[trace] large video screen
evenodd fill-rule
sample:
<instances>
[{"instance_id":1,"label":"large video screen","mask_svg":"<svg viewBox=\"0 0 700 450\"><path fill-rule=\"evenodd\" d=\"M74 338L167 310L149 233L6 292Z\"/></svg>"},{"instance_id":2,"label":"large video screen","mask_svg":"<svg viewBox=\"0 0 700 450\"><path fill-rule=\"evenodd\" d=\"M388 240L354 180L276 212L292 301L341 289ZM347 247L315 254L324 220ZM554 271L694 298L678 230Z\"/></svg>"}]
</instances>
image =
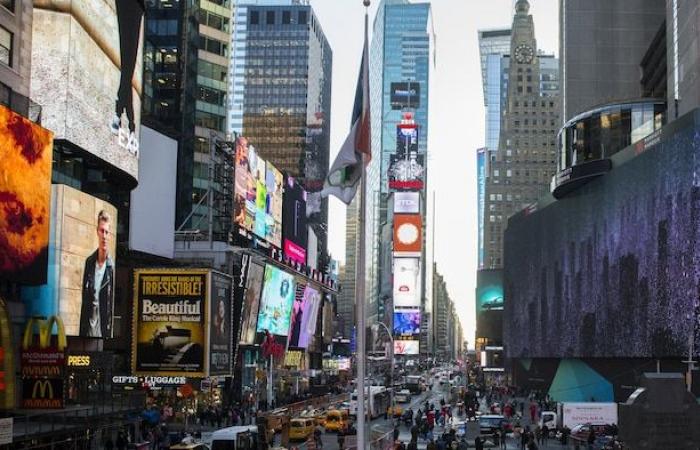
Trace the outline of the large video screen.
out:
<instances>
[{"instance_id":1,"label":"large video screen","mask_svg":"<svg viewBox=\"0 0 700 450\"><path fill-rule=\"evenodd\" d=\"M259 332L269 331L272 334L280 336L287 336L290 328L291 311L294 302L296 285L294 276L288 273L283 271L272 265L268 264L265 269L263 289L258 317L257 330Z\"/></svg>"},{"instance_id":2,"label":"large video screen","mask_svg":"<svg viewBox=\"0 0 700 450\"><path fill-rule=\"evenodd\" d=\"M322 300L320 292L307 283L307 285L297 284L297 294L294 303L291 318L290 330L288 343L290 347L296 347L307 348L316 330L316 324L320 305Z\"/></svg>"},{"instance_id":3,"label":"large video screen","mask_svg":"<svg viewBox=\"0 0 700 450\"><path fill-rule=\"evenodd\" d=\"M142 83L142 44L144 8L142 0L44 0L34 3L31 34L32 43L30 97L42 106L42 125L55 133L57 139L65 139L129 174L134 178L138 178L138 168Z\"/></svg>"},{"instance_id":4,"label":"large video screen","mask_svg":"<svg viewBox=\"0 0 700 450\"><path fill-rule=\"evenodd\" d=\"M242 307L241 320L240 344L247 345L252 345L255 343L259 305L264 273L264 266L250 262L246 278L246 284Z\"/></svg>"},{"instance_id":5,"label":"large video screen","mask_svg":"<svg viewBox=\"0 0 700 450\"><path fill-rule=\"evenodd\" d=\"M52 148L53 136L51 132L13 112L4 106L0 106L0 278L28 284L41 284L46 282L49 237Z\"/></svg>"},{"instance_id":6,"label":"large video screen","mask_svg":"<svg viewBox=\"0 0 700 450\"><path fill-rule=\"evenodd\" d=\"M700 170L700 148L697 111L677 120L647 141L642 141L614 156L613 171L590 182L568 197L510 219L505 235L504 287L506 300L504 327L506 352L509 357L661 357L688 358L688 336L694 336L695 307L700 289L699 265L700 257L700 188L697 181ZM632 158L622 163L624 157Z\"/></svg>"},{"instance_id":7,"label":"large video screen","mask_svg":"<svg viewBox=\"0 0 700 450\"><path fill-rule=\"evenodd\" d=\"M292 177L287 177L285 181L283 204L283 247L285 255L291 259L302 264L306 264L306 253L308 241L307 221L306 212L306 192L298 181Z\"/></svg>"},{"instance_id":8,"label":"large video screen","mask_svg":"<svg viewBox=\"0 0 700 450\"><path fill-rule=\"evenodd\" d=\"M394 355L419 355L419 340L394 340Z\"/></svg>"},{"instance_id":9,"label":"large video screen","mask_svg":"<svg viewBox=\"0 0 700 450\"><path fill-rule=\"evenodd\" d=\"M394 270L393 293L394 307L420 307L421 301L421 281L420 258L394 258Z\"/></svg>"},{"instance_id":10,"label":"large video screen","mask_svg":"<svg viewBox=\"0 0 700 450\"><path fill-rule=\"evenodd\" d=\"M485 270L478 270L477 275L476 299L477 317L484 311L489 310L503 310L504 305L503 288L503 274L501 269L487 269Z\"/></svg>"},{"instance_id":11,"label":"large video screen","mask_svg":"<svg viewBox=\"0 0 700 450\"><path fill-rule=\"evenodd\" d=\"M393 316L393 333L395 337L412 337L420 335L421 316L419 309L411 309L409 310L395 310Z\"/></svg>"},{"instance_id":12,"label":"large video screen","mask_svg":"<svg viewBox=\"0 0 700 450\"><path fill-rule=\"evenodd\" d=\"M210 312L209 367L209 375L230 375L232 368L231 360L232 344L231 334L232 324L232 278L221 273L215 272L211 272L210 289Z\"/></svg>"}]
</instances>

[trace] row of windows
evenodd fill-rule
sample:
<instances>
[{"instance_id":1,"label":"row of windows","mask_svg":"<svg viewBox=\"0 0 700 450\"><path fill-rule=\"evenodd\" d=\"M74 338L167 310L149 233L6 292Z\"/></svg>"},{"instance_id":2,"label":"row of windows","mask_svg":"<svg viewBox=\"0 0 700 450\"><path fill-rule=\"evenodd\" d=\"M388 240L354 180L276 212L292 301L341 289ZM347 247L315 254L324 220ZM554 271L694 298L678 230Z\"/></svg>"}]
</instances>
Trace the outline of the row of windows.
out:
<instances>
[{"instance_id":1,"label":"row of windows","mask_svg":"<svg viewBox=\"0 0 700 450\"><path fill-rule=\"evenodd\" d=\"M203 9L198 9L199 23L224 32L228 32L230 27L229 26L230 19L213 13Z\"/></svg>"},{"instance_id":2,"label":"row of windows","mask_svg":"<svg viewBox=\"0 0 700 450\"><path fill-rule=\"evenodd\" d=\"M225 92L213 89L207 87L199 86L197 95L197 99L207 103L213 104L219 106L225 106L226 96Z\"/></svg>"},{"instance_id":3,"label":"row of windows","mask_svg":"<svg viewBox=\"0 0 700 450\"><path fill-rule=\"evenodd\" d=\"M0 63L10 66L12 66L13 42L13 34L6 29L0 25Z\"/></svg>"},{"instance_id":4,"label":"row of windows","mask_svg":"<svg viewBox=\"0 0 700 450\"><path fill-rule=\"evenodd\" d=\"M527 100L522 102L522 106L527 107L529 106L536 107L538 102L536 101L528 102ZM543 100L539 102L541 107L543 107L543 108L547 106L547 102ZM514 104L515 108L520 106L520 102L516 100L515 102L514 100ZM549 101L549 107L554 107L554 101Z\"/></svg>"},{"instance_id":5,"label":"row of windows","mask_svg":"<svg viewBox=\"0 0 700 450\"><path fill-rule=\"evenodd\" d=\"M204 36L200 36L199 48L207 51L211 53L217 54L224 57L228 57L228 46L227 44L215 39L211 39Z\"/></svg>"},{"instance_id":6,"label":"row of windows","mask_svg":"<svg viewBox=\"0 0 700 450\"><path fill-rule=\"evenodd\" d=\"M286 25L293 24L306 25L308 21L308 11L296 11L296 14L293 20L291 11L283 11L279 18L282 25ZM269 10L264 13L264 21L265 25L272 25L279 24L277 11ZM261 16L260 11L250 11L249 16L249 25L261 25Z\"/></svg>"},{"instance_id":7,"label":"row of windows","mask_svg":"<svg viewBox=\"0 0 700 450\"><path fill-rule=\"evenodd\" d=\"M206 128L222 131L224 131L225 121L225 117L197 110L195 113L195 125Z\"/></svg>"},{"instance_id":8,"label":"row of windows","mask_svg":"<svg viewBox=\"0 0 700 450\"><path fill-rule=\"evenodd\" d=\"M201 60L199 60L197 64L198 75L215 80L223 82L226 82L227 78L227 67Z\"/></svg>"},{"instance_id":9,"label":"row of windows","mask_svg":"<svg viewBox=\"0 0 700 450\"><path fill-rule=\"evenodd\" d=\"M514 119L513 124L516 128L520 126L520 120L515 120ZM528 119L524 119L523 121L523 125L530 125L530 120ZM551 126L555 126L555 122L554 118L549 120L549 125ZM547 125L547 119L541 119L541 125ZM537 119L532 119L532 125L537 125Z\"/></svg>"}]
</instances>

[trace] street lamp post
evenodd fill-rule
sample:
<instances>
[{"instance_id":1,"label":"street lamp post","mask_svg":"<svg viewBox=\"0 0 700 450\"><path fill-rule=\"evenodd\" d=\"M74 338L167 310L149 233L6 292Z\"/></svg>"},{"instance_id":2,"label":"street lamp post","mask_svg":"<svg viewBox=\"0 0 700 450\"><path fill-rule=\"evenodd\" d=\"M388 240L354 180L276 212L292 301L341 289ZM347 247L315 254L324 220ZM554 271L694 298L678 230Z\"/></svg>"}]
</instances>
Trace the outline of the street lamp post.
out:
<instances>
[{"instance_id":1,"label":"street lamp post","mask_svg":"<svg viewBox=\"0 0 700 450\"><path fill-rule=\"evenodd\" d=\"M391 342L390 357L391 384L390 397L390 401L392 416L392 423L394 423L393 417L394 411L394 356L393 351L394 353L394 340L392 335L385 323L380 321L376 323L382 326L386 331L388 335Z\"/></svg>"}]
</instances>

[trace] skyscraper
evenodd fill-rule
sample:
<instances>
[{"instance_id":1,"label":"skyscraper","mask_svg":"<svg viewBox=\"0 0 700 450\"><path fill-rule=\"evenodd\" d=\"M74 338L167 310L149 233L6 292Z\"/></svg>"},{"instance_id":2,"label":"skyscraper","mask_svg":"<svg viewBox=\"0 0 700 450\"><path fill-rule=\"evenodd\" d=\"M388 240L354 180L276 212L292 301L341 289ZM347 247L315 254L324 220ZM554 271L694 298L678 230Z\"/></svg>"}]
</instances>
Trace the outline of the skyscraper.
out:
<instances>
[{"instance_id":1,"label":"skyscraper","mask_svg":"<svg viewBox=\"0 0 700 450\"><path fill-rule=\"evenodd\" d=\"M526 207L548 192L551 179L556 167L556 137L560 122L558 87L557 59L552 56L540 54L537 49L532 17L529 13L529 4L527 0L518 0L512 28L510 55L502 58L502 73L508 77L507 100L502 117L498 151L490 153L487 161L484 220L484 267L492 269L502 268L503 234L508 217Z\"/></svg>"},{"instance_id":2,"label":"skyscraper","mask_svg":"<svg viewBox=\"0 0 700 450\"><path fill-rule=\"evenodd\" d=\"M417 153L425 158L427 151L429 91L428 87L430 68L434 61L431 8L429 3L412 3L407 0L381 0L374 22L370 54L370 81L372 117L372 161L368 168L367 215L366 227L367 243L360 243L366 246L368 324L387 317L380 317L380 310L384 316L387 311L382 305L390 298L391 293L381 292L381 286L391 285L381 280L381 276L389 276L391 271L381 267L382 262L388 259L380 256L392 251L387 242L382 241L383 232L393 220L391 211L387 208L390 192L388 181L391 158L397 152L397 126L409 112L418 130ZM423 287L428 286L431 269L425 265L425 246L423 246L421 279ZM422 341L430 328L426 322L421 333ZM424 313L431 311L431 305L424 306ZM421 200L425 204L425 189ZM428 289L423 288L423 300ZM425 215L425 207L420 210Z\"/></svg>"},{"instance_id":3,"label":"skyscraper","mask_svg":"<svg viewBox=\"0 0 700 450\"><path fill-rule=\"evenodd\" d=\"M232 5L231 0L203 0L199 2L181 2L170 0L146 1L146 20L145 25L143 122L153 128L175 136L178 140L178 170L177 183L176 228L185 223L185 228L208 230L208 205L201 200L209 188L210 151L215 139L224 140L226 130L226 104ZM217 230L225 233L229 230Z\"/></svg>"},{"instance_id":4,"label":"skyscraper","mask_svg":"<svg viewBox=\"0 0 700 450\"><path fill-rule=\"evenodd\" d=\"M332 52L316 15L307 0L249 0L238 2L235 16L235 32L232 39L234 50L231 60L233 75L229 84L230 112L228 118L228 131L243 134L262 156L282 171L300 180L307 191L314 192L322 188L329 166ZM324 251L327 243L327 200L323 200L321 216L315 221L314 228Z\"/></svg>"}]
</instances>

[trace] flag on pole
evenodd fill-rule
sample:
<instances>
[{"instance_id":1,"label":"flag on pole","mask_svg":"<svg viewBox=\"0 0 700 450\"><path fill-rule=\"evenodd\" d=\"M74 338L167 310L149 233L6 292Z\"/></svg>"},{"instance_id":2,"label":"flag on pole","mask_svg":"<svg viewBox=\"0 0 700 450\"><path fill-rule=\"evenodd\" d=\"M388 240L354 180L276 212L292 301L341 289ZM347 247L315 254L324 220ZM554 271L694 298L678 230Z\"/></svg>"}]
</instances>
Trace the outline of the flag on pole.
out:
<instances>
[{"instance_id":1,"label":"flag on pole","mask_svg":"<svg viewBox=\"0 0 700 450\"><path fill-rule=\"evenodd\" d=\"M369 56L367 27L365 27L364 45L351 123L351 129L333 163L324 183L324 188L320 193L310 194L311 198L308 203L309 214L320 210L320 199L333 195L349 205L355 195L361 179L362 172L371 159L371 134L369 96ZM365 156L363 165L363 155Z\"/></svg>"}]
</instances>

